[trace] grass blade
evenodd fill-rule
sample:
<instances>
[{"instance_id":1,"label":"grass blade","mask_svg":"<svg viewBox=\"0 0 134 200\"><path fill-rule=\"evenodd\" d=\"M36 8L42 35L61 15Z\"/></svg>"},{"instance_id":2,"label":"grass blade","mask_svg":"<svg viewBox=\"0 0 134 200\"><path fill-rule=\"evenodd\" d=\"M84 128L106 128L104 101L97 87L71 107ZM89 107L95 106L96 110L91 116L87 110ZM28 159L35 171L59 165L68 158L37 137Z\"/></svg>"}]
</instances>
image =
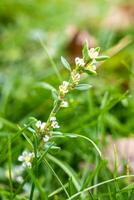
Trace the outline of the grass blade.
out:
<instances>
[{"instance_id":1,"label":"grass blade","mask_svg":"<svg viewBox=\"0 0 134 200\"><path fill-rule=\"evenodd\" d=\"M49 159L53 162L55 163L63 169L63 172L64 170L67 175L68 173L68 176L72 178L72 181L74 185L77 190L77 192L80 188L80 184L76 175L72 168L58 159L49 154L46 155L48 159Z\"/></svg>"},{"instance_id":2,"label":"grass blade","mask_svg":"<svg viewBox=\"0 0 134 200\"><path fill-rule=\"evenodd\" d=\"M81 191L75 194L68 199L69 200L71 200L80 195L84 192L86 192L97 187L110 183L116 181L114 180L119 180L127 178L134 177L134 175L123 175L125 176L121 176L111 179L110 179L106 181L101 182L95 185L88 187Z\"/></svg>"}]
</instances>

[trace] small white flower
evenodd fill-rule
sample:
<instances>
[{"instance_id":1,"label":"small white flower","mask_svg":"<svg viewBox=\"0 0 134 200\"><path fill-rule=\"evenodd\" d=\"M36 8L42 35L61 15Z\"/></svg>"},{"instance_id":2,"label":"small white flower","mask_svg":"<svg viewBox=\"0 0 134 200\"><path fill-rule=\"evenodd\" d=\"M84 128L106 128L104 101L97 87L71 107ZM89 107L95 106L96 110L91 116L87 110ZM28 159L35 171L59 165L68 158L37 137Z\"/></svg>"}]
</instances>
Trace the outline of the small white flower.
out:
<instances>
[{"instance_id":1,"label":"small white flower","mask_svg":"<svg viewBox=\"0 0 134 200\"><path fill-rule=\"evenodd\" d=\"M64 101L62 101L60 106L63 107L68 107L68 102L63 100Z\"/></svg>"},{"instance_id":2,"label":"small white flower","mask_svg":"<svg viewBox=\"0 0 134 200\"><path fill-rule=\"evenodd\" d=\"M44 138L43 136L43 140L45 143L49 141L50 137L47 135L46 134Z\"/></svg>"},{"instance_id":3,"label":"small white flower","mask_svg":"<svg viewBox=\"0 0 134 200\"><path fill-rule=\"evenodd\" d=\"M84 67L85 63L83 59L78 57L76 57L75 60L76 65L83 67Z\"/></svg>"},{"instance_id":4,"label":"small white flower","mask_svg":"<svg viewBox=\"0 0 134 200\"><path fill-rule=\"evenodd\" d=\"M23 151L22 156L21 154L18 158L18 161L22 162L22 166L25 168L28 168L26 167L31 168L32 164L31 163L34 157L34 153L32 151L32 153L27 151Z\"/></svg>"},{"instance_id":5,"label":"small white flower","mask_svg":"<svg viewBox=\"0 0 134 200\"><path fill-rule=\"evenodd\" d=\"M59 127L57 120L56 122L56 117L54 116L50 118L52 128L60 128L60 125Z\"/></svg>"},{"instance_id":6,"label":"small white flower","mask_svg":"<svg viewBox=\"0 0 134 200\"><path fill-rule=\"evenodd\" d=\"M88 52L91 59L96 59L98 57L99 53L98 51L97 51L93 48L91 48Z\"/></svg>"},{"instance_id":7,"label":"small white flower","mask_svg":"<svg viewBox=\"0 0 134 200\"><path fill-rule=\"evenodd\" d=\"M60 93L64 94L69 92L68 91L69 82L65 81L63 81L62 85L59 86Z\"/></svg>"},{"instance_id":8,"label":"small white flower","mask_svg":"<svg viewBox=\"0 0 134 200\"><path fill-rule=\"evenodd\" d=\"M73 81L73 83L77 85L79 83L80 79L80 74L74 70L71 72L71 77Z\"/></svg>"},{"instance_id":9,"label":"small white flower","mask_svg":"<svg viewBox=\"0 0 134 200\"><path fill-rule=\"evenodd\" d=\"M43 131L45 129L46 123L45 122L41 122L40 120L36 122L35 126L39 129L41 130L39 131Z\"/></svg>"},{"instance_id":10,"label":"small white flower","mask_svg":"<svg viewBox=\"0 0 134 200\"><path fill-rule=\"evenodd\" d=\"M57 121L53 121L51 124L52 127L55 128L60 128L60 126L59 126Z\"/></svg>"}]
</instances>

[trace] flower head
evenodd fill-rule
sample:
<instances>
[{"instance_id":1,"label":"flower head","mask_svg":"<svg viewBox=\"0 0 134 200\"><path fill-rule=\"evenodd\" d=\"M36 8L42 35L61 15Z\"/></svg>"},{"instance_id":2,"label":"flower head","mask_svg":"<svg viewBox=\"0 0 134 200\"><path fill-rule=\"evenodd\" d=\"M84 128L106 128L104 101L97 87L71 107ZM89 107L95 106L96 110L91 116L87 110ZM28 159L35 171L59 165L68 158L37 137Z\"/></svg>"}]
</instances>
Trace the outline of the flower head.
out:
<instances>
[{"instance_id":1,"label":"flower head","mask_svg":"<svg viewBox=\"0 0 134 200\"><path fill-rule=\"evenodd\" d=\"M74 84L77 85L79 83L80 79L80 74L74 70L71 72L71 77Z\"/></svg>"},{"instance_id":2,"label":"flower head","mask_svg":"<svg viewBox=\"0 0 134 200\"><path fill-rule=\"evenodd\" d=\"M78 66L84 67L85 63L83 59L78 57L76 57L75 60L75 64Z\"/></svg>"},{"instance_id":3,"label":"flower head","mask_svg":"<svg viewBox=\"0 0 134 200\"><path fill-rule=\"evenodd\" d=\"M64 101L62 101L60 106L62 107L66 107L64 108L68 107L68 102L63 100Z\"/></svg>"},{"instance_id":4,"label":"flower head","mask_svg":"<svg viewBox=\"0 0 134 200\"><path fill-rule=\"evenodd\" d=\"M98 57L99 53L99 52L94 49L96 48L90 48L92 49L88 50L89 56L91 59L96 59Z\"/></svg>"},{"instance_id":5,"label":"flower head","mask_svg":"<svg viewBox=\"0 0 134 200\"><path fill-rule=\"evenodd\" d=\"M44 131L46 124L45 122L40 122L42 121L38 120L35 125L40 131Z\"/></svg>"},{"instance_id":6,"label":"flower head","mask_svg":"<svg viewBox=\"0 0 134 200\"><path fill-rule=\"evenodd\" d=\"M52 128L60 128L60 125L59 127L57 120L56 122L56 117L54 116L50 118L50 120Z\"/></svg>"},{"instance_id":7,"label":"flower head","mask_svg":"<svg viewBox=\"0 0 134 200\"><path fill-rule=\"evenodd\" d=\"M63 81L62 85L59 86L59 90L62 95L66 94L67 92L68 94L68 90L69 82L65 81Z\"/></svg>"},{"instance_id":8,"label":"flower head","mask_svg":"<svg viewBox=\"0 0 134 200\"><path fill-rule=\"evenodd\" d=\"M32 164L32 161L34 157L34 153L32 151L32 153L27 151L23 151L22 156L21 154L18 158L18 161L22 162L22 166L25 168L28 168L26 167L31 168Z\"/></svg>"}]
</instances>

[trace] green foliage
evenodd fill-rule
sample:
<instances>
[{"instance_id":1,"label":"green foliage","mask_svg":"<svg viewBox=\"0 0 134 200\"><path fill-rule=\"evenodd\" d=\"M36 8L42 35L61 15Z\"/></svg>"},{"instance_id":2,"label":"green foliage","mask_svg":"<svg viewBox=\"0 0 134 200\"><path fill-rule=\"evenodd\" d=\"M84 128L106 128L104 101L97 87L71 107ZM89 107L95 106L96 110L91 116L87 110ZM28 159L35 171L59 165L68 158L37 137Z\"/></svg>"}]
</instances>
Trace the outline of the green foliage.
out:
<instances>
[{"instance_id":1,"label":"green foliage","mask_svg":"<svg viewBox=\"0 0 134 200\"><path fill-rule=\"evenodd\" d=\"M61 57L61 61L64 67L70 71L71 71L71 69L70 65L67 61L62 55Z\"/></svg>"},{"instance_id":2,"label":"green foliage","mask_svg":"<svg viewBox=\"0 0 134 200\"><path fill-rule=\"evenodd\" d=\"M89 84L80 84L76 86L76 89L79 90L87 90L93 86Z\"/></svg>"},{"instance_id":3,"label":"green foliage","mask_svg":"<svg viewBox=\"0 0 134 200\"><path fill-rule=\"evenodd\" d=\"M134 73L133 66L133 59L134 47L130 40L133 35L133 27L118 30L110 29L103 23L111 9L109 2L97 1L67 1L45 0L35 1L1 0L0 5L0 106L0 199L4 200L53 199L61 200L68 199L79 199L83 200L92 199L107 200L124 199L122 200L132 199L134 195L134 185L132 182L133 178L129 176L125 176L126 170L122 171L123 176L119 176L118 171L118 166L116 162L114 172L109 169L108 161L105 158L105 146L109 137L115 138L132 137L134 128L134 92L133 88L134 82L133 77ZM57 120L60 126L60 130L51 130L49 141L42 145L41 142L42 132L35 125L39 119L46 122L56 102L60 105L58 89L63 80L73 81L67 77L75 67L74 58L75 50L80 49L73 44L70 37L74 37L72 30L79 28L78 32L81 37L81 30L86 31L95 38L98 47L94 50L101 54L94 59L93 61L89 55L90 42L85 44L80 57L84 58L85 68L81 68L80 73L84 73L80 82L78 80L69 88L70 92L64 99L70 106L61 110L56 107L53 111L58 111ZM18 158L25 149L29 152L34 152L35 157L32 162L32 168L23 170L22 174L16 174L19 171L15 168L22 165ZM61 55L66 55L67 60L63 57L59 59ZM103 56L103 52L111 57ZM69 26L74 23L76 27ZM95 64L99 64L97 70ZM63 66L68 70L64 71ZM21 175L23 180L19 179Z\"/></svg>"},{"instance_id":4,"label":"green foliage","mask_svg":"<svg viewBox=\"0 0 134 200\"><path fill-rule=\"evenodd\" d=\"M110 57L108 56L100 56L95 59L98 61L104 61L108 59Z\"/></svg>"},{"instance_id":5,"label":"green foliage","mask_svg":"<svg viewBox=\"0 0 134 200\"><path fill-rule=\"evenodd\" d=\"M90 59L88 51L89 51L88 43L87 40L84 44L82 51L83 58L85 62L91 61L90 60Z\"/></svg>"}]
</instances>

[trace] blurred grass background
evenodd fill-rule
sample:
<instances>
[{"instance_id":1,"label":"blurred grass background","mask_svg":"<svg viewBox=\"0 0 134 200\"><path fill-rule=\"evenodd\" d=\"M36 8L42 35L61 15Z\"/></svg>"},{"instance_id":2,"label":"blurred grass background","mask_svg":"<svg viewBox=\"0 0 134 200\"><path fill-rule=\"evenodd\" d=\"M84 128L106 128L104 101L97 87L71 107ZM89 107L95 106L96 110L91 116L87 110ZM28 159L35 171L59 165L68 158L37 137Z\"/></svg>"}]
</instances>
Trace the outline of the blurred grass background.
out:
<instances>
[{"instance_id":1,"label":"blurred grass background","mask_svg":"<svg viewBox=\"0 0 134 200\"><path fill-rule=\"evenodd\" d=\"M69 108L64 110L60 111L57 117L61 126L60 130L63 132L72 132L84 135L94 140L103 151L103 144L105 144L109 136L116 138L133 136L134 130L134 67L134 46L133 42L134 28L134 6L133 1L123 1L100 0L96 1L88 0L67 0L29 0L25 1L19 0L1 0L0 3L0 138L0 161L1 171L6 168L7 162L7 136L14 135L17 133L17 124L22 125L27 122L28 118L33 116L45 122L53 105L53 100L50 92L41 88L37 87L37 83L45 81L57 88L60 83L59 77L55 71L55 65L57 68L62 80L67 80L68 74L62 66L60 62L60 56L64 55L73 65L75 56L79 55L80 50L83 41L88 37L89 42L89 46L100 46L102 51L106 53L112 57L98 68L98 76L94 77L83 77L94 86L89 92L74 92L68 96ZM78 177L84 180L87 167L87 163L96 165L99 161L91 147L82 140L58 140L56 141L62 149L56 156L70 165L77 173ZM16 163L18 155L24 147L29 148L23 137L18 137L14 142L12 146L13 163ZM46 190L49 192L58 187L56 182L51 183L52 177L51 172L45 178ZM105 173L102 169L97 178L100 180L111 176L110 172ZM54 166L57 172L66 183L67 178L64 174L58 167ZM6 181L2 181L1 185L6 188ZM47 51L44 49L40 40L43 42ZM41 176L41 182L44 183L43 176ZM90 171L95 166L90 166ZM91 181L96 182L96 177ZM127 93L124 97L125 91ZM3 155L3 148L5 153Z\"/></svg>"}]
</instances>

